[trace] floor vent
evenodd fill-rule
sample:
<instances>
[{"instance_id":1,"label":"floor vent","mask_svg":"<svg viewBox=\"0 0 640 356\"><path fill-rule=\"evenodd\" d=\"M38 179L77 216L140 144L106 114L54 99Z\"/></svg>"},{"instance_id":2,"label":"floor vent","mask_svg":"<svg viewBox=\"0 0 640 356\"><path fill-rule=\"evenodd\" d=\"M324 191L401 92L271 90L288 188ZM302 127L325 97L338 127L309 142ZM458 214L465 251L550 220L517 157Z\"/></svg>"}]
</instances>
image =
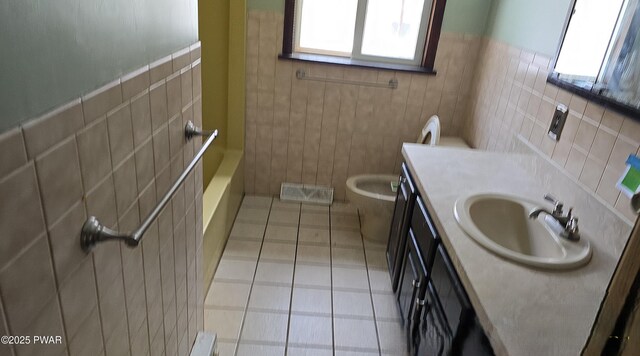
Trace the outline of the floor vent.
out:
<instances>
[{"instance_id":1,"label":"floor vent","mask_svg":"<svg viewBox=\"0 0 640 356\"><path fill-rule=\"evenodd\" d=\"M281 183L280 199L284 201L290 201L326 205L332 205L334 189L329 187L288 183Z\"/></svg>"}]
</instances>

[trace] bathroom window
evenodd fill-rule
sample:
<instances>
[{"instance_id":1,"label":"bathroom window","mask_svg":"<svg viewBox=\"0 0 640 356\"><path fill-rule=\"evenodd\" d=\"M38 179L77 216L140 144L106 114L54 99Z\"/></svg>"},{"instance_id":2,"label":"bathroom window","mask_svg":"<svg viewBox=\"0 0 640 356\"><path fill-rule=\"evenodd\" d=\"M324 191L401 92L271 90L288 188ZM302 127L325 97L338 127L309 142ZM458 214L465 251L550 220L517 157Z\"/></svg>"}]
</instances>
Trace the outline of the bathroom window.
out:
<instances>
[{"instance_id":1,"label":"bathroom window","mask_svg":"<svg viewBox=\"0 0 640 356\"><path fill-rule=\"evenodd\" d=\"M575 0L565 31L564 37L559 50L553 72L550 74L549 81L576 93L636 118L640 112L640 0Z\"/></svg>"},{"instance_id":2,"label":"bathroom window","mask_svg":"<svg viewBox=\"0 0 640 356\"><path fill-rule=\"evenodd\" d=\"M285 0L285 28L282 57L305 60L324 61L331 63L379 67L390 67L396 69L404 68L425 71L432 71L444 10L444 0Z\"/></svg>"}]
</instances>

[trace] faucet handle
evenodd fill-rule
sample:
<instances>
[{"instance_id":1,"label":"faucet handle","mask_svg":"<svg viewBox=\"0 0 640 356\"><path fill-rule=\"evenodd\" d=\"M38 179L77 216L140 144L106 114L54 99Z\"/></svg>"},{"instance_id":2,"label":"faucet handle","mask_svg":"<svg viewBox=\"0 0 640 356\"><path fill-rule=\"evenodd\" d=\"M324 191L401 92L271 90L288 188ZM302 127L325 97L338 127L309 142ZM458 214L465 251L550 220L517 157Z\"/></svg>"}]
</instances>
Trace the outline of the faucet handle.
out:
<instances>
[{"instance_id":1,"label":"faucet handle","mask_svg":"<svg viewBox=\"0 0 640 356\"><path fill-rule=\"evenodd\" d=\"M548 193L544 195L544 199L554 204L554 205L558 203L559 202L555 197Z\"/></svg>"},{"instance_id":2,"label":"faucet handle","mask_svg":"<svg viewBox=\"0 0 640 356\"><path fill-rule=\"evenodd\" d=\"M562 214L563 210L563 203L558 200L553 196L552 195L548 193L544 195L544 199L554 204L554 209L553 213L557 215Z\"/></svg>"},{"instance_id":3,"label":"faucet handle","mask_svg":"<svg viewBox=\"0 0 640 356\"><path fill-rule=\"evenodd\" d=\"M580 238L580 234L578 224L578 217L571 216L566 226L565 231L566 236L569 240L574 241L578 241Z\"/></svg>"}]
</instances>

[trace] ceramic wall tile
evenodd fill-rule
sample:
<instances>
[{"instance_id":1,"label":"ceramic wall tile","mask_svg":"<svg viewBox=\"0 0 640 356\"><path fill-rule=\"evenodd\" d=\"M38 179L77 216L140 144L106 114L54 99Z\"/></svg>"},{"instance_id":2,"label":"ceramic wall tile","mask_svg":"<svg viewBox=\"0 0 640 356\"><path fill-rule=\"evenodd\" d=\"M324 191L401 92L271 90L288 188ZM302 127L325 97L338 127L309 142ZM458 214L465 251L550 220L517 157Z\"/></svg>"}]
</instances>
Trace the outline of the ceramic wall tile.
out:
<instances>
[{"instance_id":1,"label":"ceramic wall tile","mask_svg":"<svg viewBox=\"0 0 640 356\"><path fill-rule=\"evenodd\" d=\"M202 215L202 194L202 178L189 177L186 192L182 190L181 208L167 210L163 220L149 229L141 246L131 249L119 243L98 244L89 254L82 251L79 244L82 225L88 216L95 216L108 227L118 230L134 230L171 183L170 151L179 160L174 175L181 174L184 160L191 160L194 146L169 138L168 110L188 110L187 118L192 119L194 112L201 113L201 99L192 104L193 90L200 91L200 71L191 70L193 56L199 68L200 46L189 46L178 53L127 74L88 94L7 132L0 135L0 198L4 203L0 209L0 288L2 292L0 332L17 335L61 335L64 343L44 348L34 345L17 345L8 354L23 355L51 354L55 355L146 354L180 347L185 355L195 338L199 316L204 310L195 293L203 290L202 274L196 273L196 261L201 261L202 245L202 218L196 220L196 206ZM176 132L183 130L182 116L176 118ZM185 101L188 108L173 105Z\"/></svg>"}]
</instances>

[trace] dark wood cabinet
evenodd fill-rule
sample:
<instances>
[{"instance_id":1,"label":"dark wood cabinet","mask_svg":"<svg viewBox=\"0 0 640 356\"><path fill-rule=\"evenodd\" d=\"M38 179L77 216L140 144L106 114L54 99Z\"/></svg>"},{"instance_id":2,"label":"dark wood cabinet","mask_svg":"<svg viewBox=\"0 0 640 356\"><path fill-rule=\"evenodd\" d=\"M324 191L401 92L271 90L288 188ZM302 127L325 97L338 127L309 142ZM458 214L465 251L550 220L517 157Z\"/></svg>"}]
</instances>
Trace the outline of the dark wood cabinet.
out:
<instances>
[{"instance_id":1,"label":"dark wood cabinet","mask_svg":"<svg viewBox=\"0 0 640 356\"><path fill-rule=\"evenodd\" d=\"M397 283L395 290L399 308L405 326L408 348L411 355L494 355L491 347L476 317L473 309L448 254L432 221L430 213L420 196L414 191L414 195L405 194L399 188L388 250L388 258L393 251L399 254L394 258L395 266L389 263L390 272L393 279L395 267L399 269ZM407 184L405 188L414 188L404 164L402 176L409 179L400 182ZM397 209L403 209L402 221L398 221ZM397 246L392 247L392 238L394 238ZM411 199L411 204L406 203Z\"/></svg>"},{"instance_id":2,"label":"dark wood cabinet","mask_svg":"<svg viewBox=\"0 0 640 356\"><path fill-rule=\"evenodd\" d=\"M407 166L403 162L397 193L387 249L387 259L393 290L396 291L401 273L406 244L409 225L408 215L412 210L416 195L416 189L408 170Z\"/></svg>"},{"instance_id":3,"label":"dark wood cabinet","mask_svg":"<svg viewBox=\"0 0 640 356\"><path fill-rule=\"evenodd\" d=\"M417 243L412 229L409 229L404 263L401 274L402 278L397 291L397 298L402 318L408 328L412 327L412 317L415 313L414 309L417 307L416 302L420 300L427 283L427 267L424 260L419 252Z\"/></svg>"}]
</instances>

